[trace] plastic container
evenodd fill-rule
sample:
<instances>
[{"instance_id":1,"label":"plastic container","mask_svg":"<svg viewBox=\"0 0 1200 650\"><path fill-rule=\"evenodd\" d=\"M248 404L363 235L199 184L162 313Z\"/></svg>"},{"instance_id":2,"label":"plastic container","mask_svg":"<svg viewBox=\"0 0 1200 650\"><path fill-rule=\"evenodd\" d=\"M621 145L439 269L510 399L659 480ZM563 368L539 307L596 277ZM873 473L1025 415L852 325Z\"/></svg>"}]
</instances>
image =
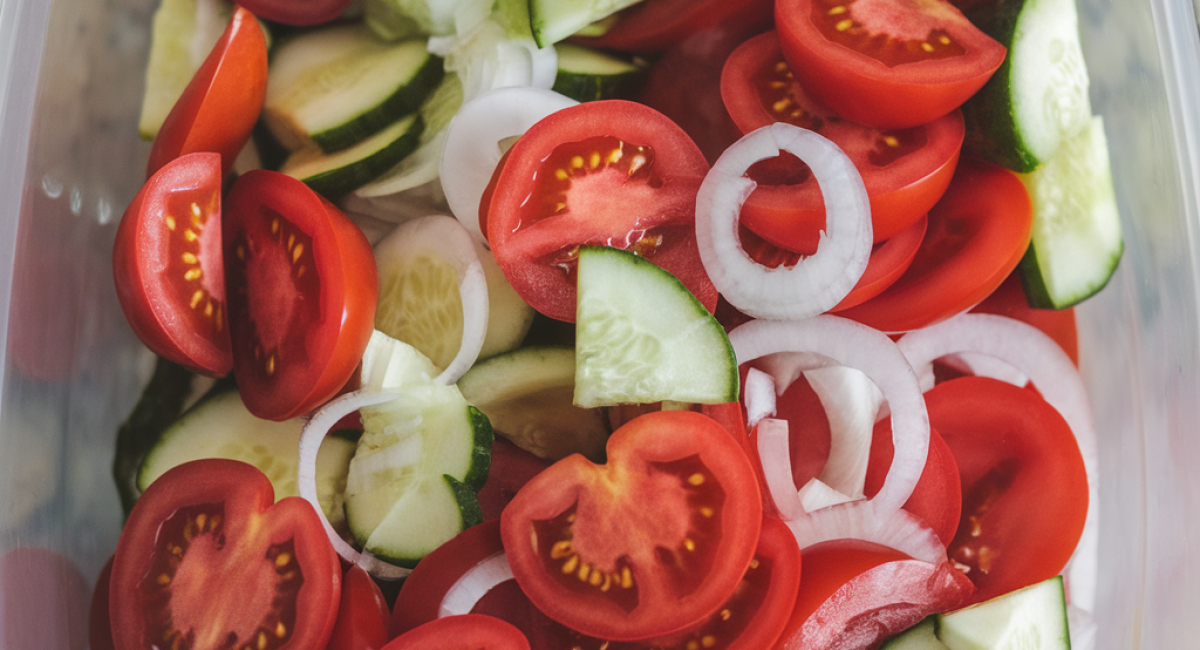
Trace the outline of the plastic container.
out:
<instances>
[{"instance_id":1,"label":"plastic container","mask_svg":"<svg viewBox=\"0 0 1200 650\"><path fill-rule=\"evenodd\" d=\"M118 218L140 183L149 146L136 139L136 125L153 0L99 0L88 2L0 0L0 261L0 360L0 648L79 649L85 644L87 593L116 542L121 521L117 495L109 475L116 427L129 411L152 366L152 359L127 328L115 300L108 257ZM1200 51L1192 5L1186 0L1086 0L1079 13L1095 108L1105 116L1128 248L1108 289L1080 308L1082 364L1091 392L1101 443L1101 576L1097 612L1099 648L1189 648L1200 639L1200 431L1200 191ZM71 563L58 565L18 546L50 549Z\"/></svg>"}]
</instances>

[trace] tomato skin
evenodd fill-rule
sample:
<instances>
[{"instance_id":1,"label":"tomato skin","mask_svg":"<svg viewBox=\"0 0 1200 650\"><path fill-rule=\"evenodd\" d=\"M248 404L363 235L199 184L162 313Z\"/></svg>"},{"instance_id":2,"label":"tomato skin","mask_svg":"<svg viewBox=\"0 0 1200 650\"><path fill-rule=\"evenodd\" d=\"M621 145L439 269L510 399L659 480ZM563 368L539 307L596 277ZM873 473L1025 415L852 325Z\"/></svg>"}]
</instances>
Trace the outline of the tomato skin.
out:
<instances>
[{"instance_id":1,"label":"tomato skin","mask_svg":"<svg viewBox=\"0 0 1200 650\"><path fill-rule=\"evenodd\" d=\"M931 429L929 449L925 466L915 488L903 508L930 525L945 546L954 538L962 512L962 496L959 472L951 450L936 429ZM893 458L894 452L890 419L883 419L876 423L873 432L868 466L864 484L864 494L870 499L881 489Z\"/></svg>"},{"instance_id":2,"label":"tomato skin","mask_svg":"<svg viewBox=\"0 0 1200 650\"><path fill-rule=\"evenodd\" d=\"M927 56L915 61L886 64L879 59L829 39L814 22L814 15L831 15L827 7L837 6L850 7L849 13L837 14L837 22L852 19L856 22L864 18L854 13L854 2L843 3L815 0L779 0L775 6L776 25L787 61L802 83L813 95L840 115L854 122L879 128L905 128L930 122L958 108L985 83L1003 62L1007 49L970 23L960 12L947 2L926 3L906 2L893 5L893 14L881 19L889 21L886 25L871 25L867 34L877 34L884 29L901 29L895 21L903 19L918 24L908 25L908 29L940 30L962 50L959 54L941 58Z\"/></svg>"},{"instance_id":3,"label":"tomato skin","mask_svg":"<svg viewBox=\"0 0 1200 650\"><path fill-rule=\"evenodd\" d=\"M1074 307L1060 310L1035 308L1030 306L1023 288L1019 272L1014 272L992 293L974 308L973 312L995 314L1017 319L1034 326L1041 330L1055 340L1078 367L1079 361L1077 326Z\"/></svg>"},{"instance_id":4,"label":"tomato skin","mask_svg":"<svg viewBox=\"0 0 1200 650\"><path fill-rule=\"evenodd\" d=\"M112 630L110 621L109 598L109 591L111 580L113 557L110 557L101 569L92 593L92 599L89 607L88 628L88 642L90 650L114 650Z\"/></svg>"},{"instance_id":5,"label":"tomato skin","mask_svg":"<svg viewBox=\"0 0 1200 650\"><path fill-rule=\"evenodd\" d=\"M340 16L351 3L351 0L238 0L238 4L264 19L294 26L308 26L328 22Z\"/></svg>"},{"instance_id":6,"label":"tomato skin","mask_svg":"<svg viewBox=\"0 0 1200 650\"><path fill-rule=\"evenodd\" d=\"M1016 174L995 165L972 161L960 165L947 192L929 214L929 229L913 261L903 276L877 296L849 309L839 311L840 315L890 333L909 331L930 325L972 308L995 290L1016 267L1028 246L1032 233L1032 206L1028 192Z\"/></svg>"},{"instance_id":7,"label":"tomato skin","mask_svg":"<svg viewBox=\"0 0 1200 650\"><path fill-rule=\"evenodd\" d=\"M383 650L530 650L530 644L523 634L513 625L495 617L478 614L465 614L440 618L420 626L398 637L385 646Z\"/></svg>"},{"instance_id":8,"label":"tomato skin","mask_svg":"<svg viewBox=\"0 0 1200 650\"><path fill-rule=\"evenodd\" d=\"M257 633L264 625L273 631L283 624L284 640L268 637L267 649L294 650L325 647L336 619L341 579L340 563L312 506L298 497L287 497L275 503L272 485L263 473L247 463L223 459L206 459L177 465L151 484L136 503L121 534L113 563L109 600L114 643L116 650L141 650L160 643L172 624L186 628L178 631L203 637L236 633L242 644L256 641ZM182 547L182 560L169 561L172 545Z\"/></svg>"},{"instance_id":9,"label":"tomato skin","mask_svg":"<svg viewBox=\"0 0 1200 650\"><path fill-rule=\"evenodd\" d=\"M736 2L721 0L645 0L619 13L617 24L600 37L576 37L571 39L588 46L640 54L660 54L690 37L713 29L726 29L745 34L767 28L771 22L774 0L743 0Z\"/></svg>"},{"instance_id":10,"label":"tomato skin","mask_svg":"<svg viewBox=\"0 0 1200 650\"><path fill-rule=\"evenodd\" d=\"M963 498L962 519L948 551L952 560L970 568L965 572L978 589L971 602L979 602L1052 577L1062 570L1081 536L1088 507L1087 478L1081 454L1069 427L1058 412L1032 391L985 377L963 377L941 383L925 394L931 425L938 429L954 456L960 471Z\"/></svg>"},{"instance_id":11,"label":"tomato skin","mask_svg":"<svg viewBox=\"0 0 1200 650\"><path fill-rule=\"evenodd\" d=\"M120 219L113 250L113 272L119 301L132 329L147 346L157 354L206 376L227 375L233 364L225 306L225 289L220 238L221 222L221 160L219 154L200 152L177 157L153 175L143 186Z\"/></svg>"},{"instance_id":12,"label":"tomato skin","mask_svg":"<svg viewBox=\"0 0 1200 650\"><path fill-rule=\"evenodd\" d=\"M753 557L763 512L755 472L738 444L721 425L703 415L687 411L664 411L644 415L619 428L608 441L608 464L598 467L577 454L560 460L525 485L501 516L501 538L516 580L536 606L552 618L587 635L614 640L635 640L669 634L699 623L729 598ZM575 575L575 568L583 566L613 587L608 591ZM660 556L681 552L688 545L678 569L665 569ZM646 500L648 490L656 494L653 501Z\"/></svg>"},{"instance_id":13,"label":"tomato skin","mask_svg":"<svg viewBox=\"0 0 1200 650\"><path fill-rule=\"evenodd\" d=\"M357 565L351 565L343 576L336 621L326 650L380 650L390 641L389 628L391 613L383 594L379 587L365 570Z\"/></svg>"},{"instance_id":14,"label":"tomato skin","mask_svg":"<svg viewBox=\"0 0 1200 650\"><path fill-rule=\"evenodd\" d=\"M490 467L487 479L477 495L482 515L485 520L498 520L503 510L523 485L550 465L550 461L541 458L519 447L502 436L496 435L493 439L491 448Z\"/></svg>"},{"instance_id":15,"label":"tomato skin","mask_svg":"<svg viewBox=\"0 0 1200 650\"><path fill-rule=\"evenodd\" d=\"M234 373L246 407L258 417L282 421L310 411L332 397L353 377L373 329L379 282L373 253L367 238L340 210L295 178L267 170L253 170L239 177L227 196L223 234ZM264 338L275 343L267 350Z\"/></svg>"},{"instance_id":16,"label":"tomato skin","mask_svg":"<svg viewBox=\"0 0 1200 650\"><path fill-rule=\"evenodd\" d=\"M223 173L228 174L237 155L248 140L264 103L267 77L267 49L266 38L255 16L240 6L234 13L228 26L164 121L153 143L147 167L147 178L175 158L188 153L205 151L216 152L221 155Z\"/></svg>"}]
</instances>

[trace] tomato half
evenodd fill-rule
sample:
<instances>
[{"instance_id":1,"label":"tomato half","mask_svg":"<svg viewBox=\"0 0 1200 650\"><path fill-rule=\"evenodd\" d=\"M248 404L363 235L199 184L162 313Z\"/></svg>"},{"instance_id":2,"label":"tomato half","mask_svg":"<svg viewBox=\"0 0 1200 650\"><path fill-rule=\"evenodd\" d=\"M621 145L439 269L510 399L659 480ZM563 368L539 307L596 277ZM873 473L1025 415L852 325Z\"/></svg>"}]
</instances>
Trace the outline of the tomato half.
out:
<instances>
[{"instance_id":1,"label":"tomato half","mask_svg":"<svg viewBox=\"0 0 1200 650\"><path fill-rule=\"evenodd\" d=\"M945 546L954 538L962 512L962 495L958 468L951 450L938 432L931 428L929 448L924 468L916 486L903 508L930 525ZM894 455L890 417L877 422L874 427L863 491L868 498L875 496L882 487Z\"/></svg>"},{"instance_id":2,"label":"tomato half","mask_svg":"<svg viewBox=\"0 0 1200 650\"><path fill-rule=\"evenodd\" d=\"M550 617L589 636L617 640L635 640L677 632L702 621L730 597L752 559L759 534L762 509L755 472L739 445L718 422L691 411L664 411L641 416L615 431L607 444L607 465L594 465L578 454L559 461L525 485L501 516L502 539L516 580L535 605Z\"/></svg>"},{"instance_id":3,"label":"tomato half","mask_svg":"<svg viewBox=\"0 0 1200 650\"><path fill-rule=\"evenodd\" d=\"M113 564L109 598L114 645L119 650L170 647L175 640L193 647L250 647L275 650L324 648L336 619L341 573L338 559L312 506L298 497L287 497L275 503L271 483L263 473L247 463L223 459L207 459L186 463L169 470L149 486L133 508L120 537Z\"/></svg>"},{"instance_id":4,"label":"tomato half","mask_svg":"<svg viewBox=\"0 0 1200 650\"><path fill-rule=\"evenodd\" d=\"M276 172L255 169L239 177L227 196L223 228L224 257L230 330L237 383L247 408L261 419L285 420L307 412L333 397L353 375L373 329L379 281L372 250L366 237L340 210L298 180Z\"/></svg>"},{"instance_id":5,"label":"tomato half","mask_svg":"<svg viewBox=\"0 0 1200 650\"><path fill-rule=\"evenodd\" d=\"M111 581L113 559L112 557L104 564L97 578L92 594L92 599L89 607L88 628L88 641L90 650L114 650L109 604L109 592Z\"/></svg>"},{"instance_id":6,"label":"tomato half","mask_svg":"<svg viewBox=\"0 0 1200 650\"><path fill-rule=\"evenodd\" d=\"M123 215L117 231L113 252L113 269L118 298L127 319L135 333L153 352L204 375L223 376L231 370L233 362L227 321L221 237L221 159L217 153L191 153L168 162L145 183Z\"/></svg>"},{"instance_id":7,"label":"tomato half","mask_svg":"<svg viewBox=\"0 0 1200 650\"><path fill-rule=\"evenodd\" d=\"M779 0L775 6L776 24L785 57L805 88L815 97L843 117L858 123L881 128L904 128L927 123L956 109L980 88L1001 65L1007 49L978 29L956 8L944 0L900 0L884 3L868 0Z\"/></svg>"},{"instance_id":8,"label":"tomato half","mask_svg":"<svg viewBox=\"0 0 1200 650\"><path fill-rule=\"evenodd\" d=\"M1032 391L987 378L965 377L944 382L926 393L930 422L941 434L953 454L960 471L963 503L959 528L948 550L951 560L960 565L977 588L974 603L1053 577L1065 566L1081 536L1088 507L1088 485L1082 458L1069 426L1058 412Z\"/></svg>"},{"instance_id":9,"label":"tomato half","mask_svg":"<svg viewBox=\"0 0 1200 650\"><path fill-rule=\"evenodd\" d=\"M921 328L970 309L995 290L1015 268L1028 246L1032 231L1032 207L1028 192L1015 173L994 165L974 161L960 165L947 192L930 212L927 233L912 263L902 277L877 296L838 314L887 332L903 332Z\"/></svg>"},{"instance_id":10,"label":"tomato half","mask_svg":"<svg viewBox=\"0 0 1200 650\"><path fill-rule=\"evenodd\" d=\"M384 650L530 650L530 644L523 634L513 625L494 617L478 614L466 614L435 619L401 635L384 646Z\"/></svg>"},{"instance_id":11,"label":"tomato half","mask_svg":"<svg viewBox=\"0 0 1200 650\"><path fill-rule=\"evenodd\" d=\"M366 571L358 565L351 565L343 576L336 620L326 650L379 650L387 644L390 639L389 629L391 614L382 591Z\"/></svg>"},{"instance_id":12,"label":"tomato half","mask_svg":"<svg viewBox=\"0 0 1200 650\"><path fill-rule=\"evenodd\" d=\"M514 144L497 180L487 215L488 239L497 262L518 294L539 312L559 320L574 322L576 306L574 272L580 245L602 245L631 250L673 274L710 310L715 306L716 292L701 263L694 233L696 192L709 166L693 141L669 119L647 106L620 100L586 102L557 112L535 124Z\"/></svg>"},{"instance_id":13,"label":"tomato half","mask_svg":"<svg viewBox=\"0 0 1200 650\"><path fill-rule=\"evenodd\" d=\"M352 0L237 0L239 4L264 19L289 25L298 26L315 25L333 20L341 15L351 3Z\"/></svg>"},{"instance_id":14,"label":"tomato half","mask_svg":"<svg viewBox=\"0 0 1200 650\"><path fill-rule=\"evenodd\" d=\"M643 0L616 15L614 24L600 37L574 37L576 41L594 47L643 54L659 54L692 36L719 29L731 30L746 35L770 26L774 4L773 0L741 0L735 3L724 0Z\"/></svg>"},{"instance_id":15,"label":"tomato half","mask_svg":"<svg viewBox=\"0 0 1200 650\"><path fill-rule=\"evenodd\" d=\"M256 17L240 6L234 13L228 26L165 119L154 141L148 162L147 177L175 158L184 154L203 151L215 152L221 155L223 172L228 173L236 157L249 138L264 103L267 77L267 48L266 39Z\"/></svg>"},{"instance_id":16,"label":"tomato half","mask_svg":"<svg viewBox=\"0 0 1200 650\"><path fill-rule=\"evenodd\" d=\"M1079 362L1077 325L1074 308L1059 310L1034 308L1030 306L1023 288L1019 272L1013 272L998 288L974 308L974 312L995 314L1017 319L1036 327L1054 339L1077 366Z\"/></svg>"},{"instance_id":17,"label":"tomato half","mask_svg":"<svg viewBox=\"0 0 1200 650\"><path fill-rule=\"evenodd\" d=\"M811 97L793 75L785 60L777 32L766 32L743 43L726 60L721 78L721 96L729 114L744 134L775 122L785 122L818 132L838 145L849 157L861 175L870 200L874 240L878 243L893 237L923 217L944 193L957 165L965 131L961 112L953 111L906 129L881 129L862 126L842 118ZM768 241L786 249L807 254L814 253L824 221L824 205L821 192L807 167L792 157L794 168L770 174L750 174L760 183L742 208L741 223Z\"/></svg>"}]
</instances>

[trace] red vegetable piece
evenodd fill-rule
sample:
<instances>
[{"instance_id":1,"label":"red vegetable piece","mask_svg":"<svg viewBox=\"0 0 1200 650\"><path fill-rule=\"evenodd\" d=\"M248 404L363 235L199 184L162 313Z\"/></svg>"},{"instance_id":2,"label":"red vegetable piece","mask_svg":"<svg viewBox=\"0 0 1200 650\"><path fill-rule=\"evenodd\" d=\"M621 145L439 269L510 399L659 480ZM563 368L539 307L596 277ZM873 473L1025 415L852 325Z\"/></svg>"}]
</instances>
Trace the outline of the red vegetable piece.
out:
<instances>
[{"instance_id":1,"label":"red vegetable piece","mask_svg":"<svg viewBox=\"0 0 1200 650\"><path fill-rule=\"evenodd\" d=\"M572 39L589 46L641 54L659 54L689 38L724 29L739 34L751 34L770 26L774 2L770 0L742 0L738 2L723 0L644 0L618 14L616 23L604 35L597 37L578 37Z\"/></svg>"},{"instance_id":2,"label":"red vegetable piece","mask_svg":"<svg viewBox=\"0 0 1200 650\"><path fill-rule=\"evenodd\" d=\"M930 525L945 546L954 538L962 512L962 494L958 469L952 453L944 440L935 429L931 429L929 449L925 466L913 492L903 507ZM864 494L871 498L881 489L894 454L890 417L877 422L874 428L867 471L864 484Z\"/></svg>"},{"instance_id":3,"label":"red vegetable piece","mask_svg":"<svg viewBox=\"0 0 1200 650\"><path fill-rule=\"evenodd\" d=\"M530 650L530 643L517 628L506 622L494 617L478 614L466 614L437 619L405 633L384 646L384 650Z\"/></svg>"},{"instance_id":4,"label":"red vegetable piece","mask_svg":"<svg viewBox=\"0 0 1200 650\"><path fill-rule=\"evenodd\" d=\"M294 26L307 26L328 22L340 16L350 4L352 0L237 0L239 4L264 19Z\"/></svg>"},{"instance_id":5,"label":"red vegetable piece","mask_svg":"<svg viewBox=\"0 0 1200 650\"><path fill-rule=\"evenodd\" d=\"M337 609L337 618L326 650L380 650L390 641L389 628L391 614L383 594L379 587L365 570L357 565L351 565L343 576L340 599Z\"/></svg>"}]
</instances>

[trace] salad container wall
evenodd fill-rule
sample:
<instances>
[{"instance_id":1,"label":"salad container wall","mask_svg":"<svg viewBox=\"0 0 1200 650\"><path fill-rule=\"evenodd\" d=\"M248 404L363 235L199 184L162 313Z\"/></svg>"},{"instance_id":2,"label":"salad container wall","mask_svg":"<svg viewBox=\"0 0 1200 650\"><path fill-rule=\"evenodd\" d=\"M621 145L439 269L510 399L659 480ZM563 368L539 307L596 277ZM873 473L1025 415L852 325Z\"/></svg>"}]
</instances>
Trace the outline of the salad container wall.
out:
<instances>
[{"instance_id":1,"label":"salad container wall","mask_svg":"<svg viewBox=\"0 0 1200 650\"><path fill-rule=\"evenodd\" d=\"M80 649L85 645L89 592L118 538L122 515L110 473L115 433L148 377L154 362L123 321L112 284L110 253L118 219L140 185L149 146L135 135L154 0L0 0L0 343L0 606L0 648ZM1091 105L1104 116L1126 244L1124 257L1108 288L1079 308L1081 366L1090 392L1100 440L1100 566L1096 648L1187 648L1200 639L1200 431L1200 56L1193 6L1186 0L1081 0L1080 26L1091 77Z\"/></svg>"}]
</instances>

